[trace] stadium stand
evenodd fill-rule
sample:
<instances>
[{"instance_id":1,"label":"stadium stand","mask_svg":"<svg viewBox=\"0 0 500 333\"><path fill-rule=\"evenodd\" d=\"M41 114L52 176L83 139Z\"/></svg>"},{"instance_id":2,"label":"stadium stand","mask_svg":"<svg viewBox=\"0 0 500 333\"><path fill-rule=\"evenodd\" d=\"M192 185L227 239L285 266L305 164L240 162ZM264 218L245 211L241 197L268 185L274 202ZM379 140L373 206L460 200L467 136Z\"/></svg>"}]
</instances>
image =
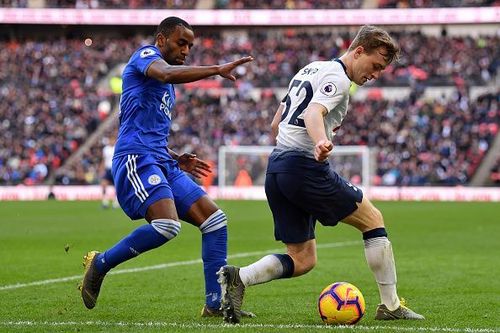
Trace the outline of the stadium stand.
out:
<instances>
[{"instance_id":1,"label":"stadium stand","mask_svg":"<svg viewBox=\"0 0 500 333\"><path fill-rule=\"evenodd\" d=\"M355 102L343 127L339 130L338 139L341 144L364 144L377 148L377 177L373 182L378 185L417 186L426 185L452 185L467 184L498 132L498 126L500 119L498 112L498 93L481 96L476 101L469 101L467 97L458 95L452 100L444 101L403 100L399 101L373 100L368 103Z\"/></svg>"},{"instance_id":2,"label":"stadium stand","mask_svg":"<svg viewBox=\"0 0 500 333\"><path fill-rule=\"evenodd\" d=\"M81 40L61 39L48 41L20 40L0 41L0 94L2 101L0 108L1 127L4 133L0 140L0 176L2 184L15 184L22 183L30 185L43 183L54 169L58 168L67 157L78 148L97 127L102 119L99 113L99 103L109 97L98 89L98 80L107 74L108 70L118 62L125 60L120 52L114 52L116 47L130 51L130 44L125 40L109 43L104 41L94 48L87 48Z\"/></svg>"},{"instance_id":3,"label":"stadium stand","mask_svg":"<svg viewBox=\"0 0 500 333\"><path fill-rule=\"evenodd\" d=\"M263 2L256 0L238 0L234 1L228 0L216 0L214 9L292 9L347 9L356 9L361 8L363 1L361 0L343 0L339 1L319 0L275 0Z\"/></svg>"},{"instance_id":4,"label":"stadium stand","mask_svg":"<svg viewBox=\"0 0 500 333\"><path fill-rule=\"evenodd\" d=\"M192 9L196 8L198 0L127 0L123 1L119 0L41 0L37 1L19 0L0 0L0 7L29 8L66 8L89 9L94 9L98 8L105 9L159 9L163 8L174 9Z\"/></svg>"},{"instance_id":5,"label":"stadium stand","mask_svg":"<svg viewBox=\"0 0 500 333\"><path fill-rule=\"evenodd\" d=\"M378 8L431 8L454 7L466 7L487 6L498 5L498 0L443 0L439 1L427 0L378 0Z\"/></svg>"},{"instance_id":6,"label":"stadium stand","mask_svg":"<svg viewBox=\"0 0 500 333\"><path fill-rule=\"evenodd\" d=\"M410 93L397 99L372 96L366 101L353 101L348 118L336 137L336 145L366 144L377 149L376 185L455 185L468 183L497 136L500 121L498 89L491 91L498 79L500 55L498 34L467 36L448 35L444 29L440 35L426 34L418 30L395 26L393 30L404 51L401 61L387 69L382 78L369 87L408 88ZM6 134L0 137L0 185L41 184L54 180L59 184L97 184L103 139L93 141L72 166L56 176L54 172L84 145L89 136L102 124L116 105L116 96L108 89L109 72L120 67L137 46L152 41L141 32L130 37L111 38L106 32L94 33L90 45L86 45L83 38L76 38L74 31L66 37L31 38L27 28L20 34L2 35L0 42L0 126ZM258 55L253 63L241 69L236 87L230 81L208 80L193 85L179 86L171 146L174 150L195 152L202 158L215 161L218 147L222 145L270 145L269 124L290 78L297 70L310 61L330 59L343 53L352 36L350 28L273 28L231 29L223 28L199 29L197 43L189 58L189 64L197 65L229 61L230 57L251 54ZM162 1L47 1L37 2L48 7L69 8L84 3L100 8L161 8ZM330 2L316 1L270 1L267 6L287 5L320 8ZM213 1L214 7L240 6L251 7L254 1ZM492 1L464 1L447 2L450 6L495 5ZM24 7L34 2L20 1L0 1L2 7ZM167 1L168 5L192 8L199 4L195 1ZM453 92L447 96L428 97L424 92L441 91L443 86ZM498 161L491 168L490 181L498 184ZM471 87L489 87L489 93L471 95ZM344 6L367 6L367 1L342 1ZM422 7L426 1L408 1L409 6ZM115 122L103 135L109 135L117 127ZM378 1L379 6L388 6L389 1Z\"/></svg>"},{"instance_id":7,"label":"stadium stand","mask_svg":"<svg viewBox=\"0 0 500 333\"><path fill-rule=\"evenodd\" d=\"M269 1L249 0L211 0L207 1L193 0L127 0L123 1L119 0L40 0L36 1L20 0L0 0L0 7L29 8L38 8L42 7L47 8L111 9L194 9L202 7L206 9L287 9L291 10L300 9L354 9L375 7L382 8L428 8L451 7L466 7L495 6L499 4L499 0L443 0L439 1L427 0L380 0L376 1L364 0L273 0Z\"/></svg>"}]
</instances>

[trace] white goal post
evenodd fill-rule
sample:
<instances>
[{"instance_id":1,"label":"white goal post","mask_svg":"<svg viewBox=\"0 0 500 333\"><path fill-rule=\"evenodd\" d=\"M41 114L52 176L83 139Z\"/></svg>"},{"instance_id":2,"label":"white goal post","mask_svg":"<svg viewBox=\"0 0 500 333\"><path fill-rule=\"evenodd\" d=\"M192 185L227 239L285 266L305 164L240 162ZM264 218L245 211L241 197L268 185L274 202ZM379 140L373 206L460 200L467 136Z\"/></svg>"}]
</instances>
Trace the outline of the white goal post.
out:
<instances>
[{"instance_id":1,"label":"white goal post","mask_svg":"<svg viewBox=\"0 0 500 333\"><path fill-rule=\"evenodd\" d=\"M220 146L218 154L218 187L245 185L252 186L263 186L264 182L267 165L267 159L274 147L272 146ZM375 165L374 150L366 146L335 146L333 152L330 157L330 164L335 171L354 184L365 189L369 188L375 172ZM242 178L251 179L251 184L245 183L239 183L238 176L246 176Z\"/></svg>"}]
</instances>

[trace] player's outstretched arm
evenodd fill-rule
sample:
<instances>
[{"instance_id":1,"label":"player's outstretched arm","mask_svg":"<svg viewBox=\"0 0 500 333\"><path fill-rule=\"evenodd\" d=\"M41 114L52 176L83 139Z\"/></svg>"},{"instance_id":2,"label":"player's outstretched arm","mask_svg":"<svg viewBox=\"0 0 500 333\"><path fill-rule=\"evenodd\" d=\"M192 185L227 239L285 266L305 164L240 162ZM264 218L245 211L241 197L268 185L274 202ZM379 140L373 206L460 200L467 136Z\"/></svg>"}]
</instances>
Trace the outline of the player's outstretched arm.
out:
<instances>
[{"instance_id":1,"label":"player's outstretched arm","mask_svg":"<svg viewBox=\"0 0 500 333\"><path fill-rule=\"evenodd\" d=\"M164 59L159 59L153 62L146 71L147 76L166 83L180 84L192 82L207 78L215 75L219 75L230 80L235 81L236 79L232 72L235 68L248 62L253 61L253 57L249 56L238 59L235 61L220 65L204 66L177 66L169 65Z\"/></svg>"}]
</instances>

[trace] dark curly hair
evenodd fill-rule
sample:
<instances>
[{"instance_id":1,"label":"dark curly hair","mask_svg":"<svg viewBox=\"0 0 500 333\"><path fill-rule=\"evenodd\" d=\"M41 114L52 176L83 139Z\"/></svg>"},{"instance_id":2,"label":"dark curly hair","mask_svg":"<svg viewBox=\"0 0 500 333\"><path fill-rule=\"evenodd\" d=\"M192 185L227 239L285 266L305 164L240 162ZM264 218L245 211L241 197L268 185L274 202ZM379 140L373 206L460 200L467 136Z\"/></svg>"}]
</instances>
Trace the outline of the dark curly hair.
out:
<instances>
[{"instance_id":1,"label":"dark curly hair","mask_svg":"<svg viewBox=\"0 0 500 333\"><path fill-rule=\"evenodd\" d=\"M157 27L156 36L160 33L164 34L167 38L172 32L174 32L177 26L183 26L188 29L192 31L193 31L193 29L190 24L178 17L173 16L165 18Z\"/></svg>"}]
</instances>

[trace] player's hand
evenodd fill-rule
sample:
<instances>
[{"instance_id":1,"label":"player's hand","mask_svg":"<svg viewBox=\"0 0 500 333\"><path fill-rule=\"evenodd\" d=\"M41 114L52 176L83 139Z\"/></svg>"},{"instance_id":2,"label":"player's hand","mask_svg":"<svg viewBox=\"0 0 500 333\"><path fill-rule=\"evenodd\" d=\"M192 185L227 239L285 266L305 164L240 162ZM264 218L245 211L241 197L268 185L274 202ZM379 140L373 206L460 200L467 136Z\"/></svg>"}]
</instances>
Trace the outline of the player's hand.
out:
<instances>
[{"instance_id":1,"label":"player's hand","mask_svg":"<svg viewBox=\"0 0 500 333\"><path fill-rule=\"evenodd\" d=\"M207 176L208 174L212 172L210 165L206 162L196 157L196 154L185 153L180 155L177 160L181 169L182 170L189 173L195 177L199 178Z\"/></svg>"},{"instance_id":2,"label":"player's hand","mask_svg":"<svg viewBox=\"0 0 500 333\"><path fill-rule=\"evenodd\" d=\"M247 56L235 61L221 65L219 67L219 75L232 81L236 81L236 77L231 72L237 67L241 65L254 60L255 59L251 56Z\"/></svg>"},{"instance_id":3,"label":"player's hand","mask_svg":"<svg viewBox=\"0 0 500 333\"><path fill-rule=\"evenodd\" d=\"M333 143L329 140L320 140L315 146L314 155L315 159L320 162L323 162L327 160L333 149Z\"/></svg>"}]
</instances>

